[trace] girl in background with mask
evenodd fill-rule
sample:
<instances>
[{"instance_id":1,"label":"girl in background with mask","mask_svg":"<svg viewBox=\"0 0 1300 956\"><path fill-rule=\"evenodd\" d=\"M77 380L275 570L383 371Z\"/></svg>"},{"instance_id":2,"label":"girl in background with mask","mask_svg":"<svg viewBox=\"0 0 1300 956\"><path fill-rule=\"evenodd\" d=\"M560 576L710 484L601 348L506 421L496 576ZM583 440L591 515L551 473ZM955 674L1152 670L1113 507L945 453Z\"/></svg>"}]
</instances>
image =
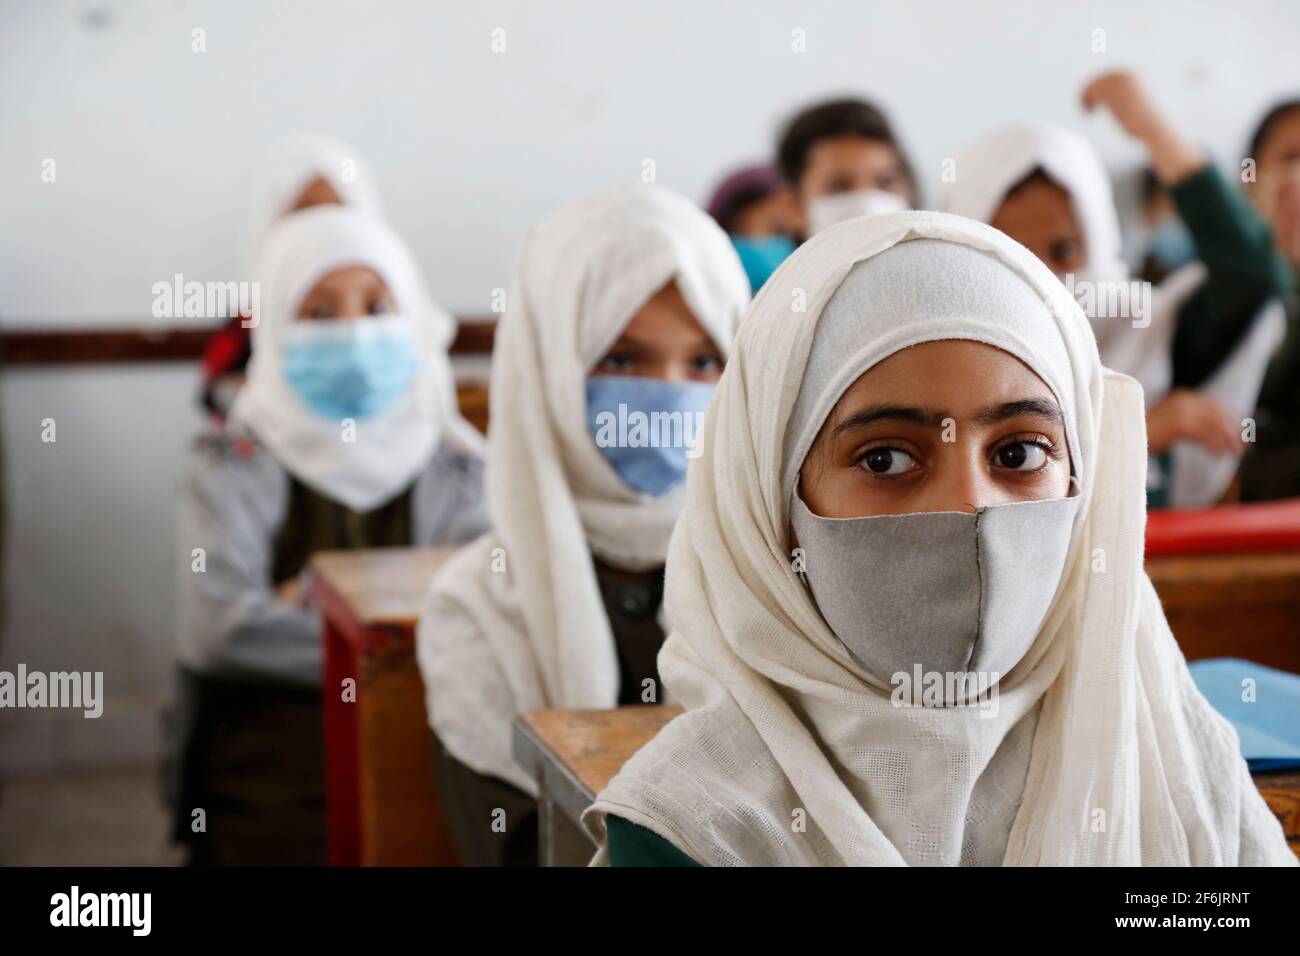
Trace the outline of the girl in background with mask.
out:
<instances>
[{"instance_id":1,"label":"girl in background with mask","mask_svg":"<svg viewBox=\"0 0 1300 956\"><path fill-rule=\"evenodd\" d=\"M795 247L795 236L803 233L802 219L791 190L774 168L763 164L738 170L730 175L720 184L706 207L709 214L730 237L750 281L751 289L755 294Z\"/></svg>"},{"instance_id":2,"label":"girl in background with mask","mask_svg":"<svg viewBox=\"0 0 1300 956\"><path fill-rule=\"evenodd\" d=\"M753 304L717 392L668 562L666 612L672 631L659 658L666 689L686 709L625 765L583 817L604 861L622 864L807 865L1296 864L1280 828L1252 783L1231 725L1211 709L1193 683L1143 567L1145 447L1141 390L1130 378L1102 369L1086 317L1049 271L1023 248L988 226L945 214L911 212L842 224L801 246ZM791 311L793 291L805 292L807 310Z\"/></svg>"},{"instance_id":3,"label":"girl in background with mask","mask_svg":"<svg viewBox=\"0 0 1300 956\"><path fill-rule=\"evenodd\" d=\"M787 183L791 185L805 221L805 235L813 235L830 226L854 217L897 211L918 205L916 181L909 163L886 115L871 103L853 98L820 103L796 115L785 128L778 145L777 163Z\"/></svg>"},{"instance_id":4,"label":"girl in background with mask","mask_svg":"<svg viewBox=\"0 0 1300 956\"><path fill-rule=\"evenodd\" d=\"M381 219L384 215L376 183L368 165L347 144L321 134L297 133L276 144L265 157L255 183L244 244L244 278L252 278L257 265L257 255L267 230L286 215L321 205L345 205ZM199 401L218 427L223 424L244 381L248 359L251 353L250 317L235 314L206 344L202 361L202 379Z\"/></svg>"},{"instance_id":5,"label":"girl in background with mask","mask_svg":"<svg viewBox=\"0 0 1300 956\"><path fill-rule=\"evenodd\" d=\"M511 756L511 725L519 713L551 708L611 708L617 705L662 702L655 661L663 636L659 621L664 557L681 502L681 486L697 428L749 297L745 275L725 234L696 206L662 188L641 186L610 189L567 206L534 230L525 243L494 349L486 476L493 531L455 555L436 576L416 636L432 729L438 739L437 772L440 797L461 862L471 865L537 864L536 782ZM505 810L505 832L493 826Z\"/></svg>"},{"instance_id":6,"label":"girl in background with mask","mask_svg":"<svg viewBox=\"0 0 1300 956\"><path fill-rule=\"evenodd\" d=\"M1207 506L1218 502L1232 481L1243 446L1243 418L1253 414L1263 373L1281 332L1280 300L1289 287L1286 271L1274 253L1268 230L1199 150L1168 125L1132 74L1114 72L1092 81L1083 93L1085 107L1106 106L1128 133L1146 144L1156 173L1173 198L1178 214L1192 235L1201 262L1171 275L1147 300L1120 258L1120 228L1105 167L1088 142L1071 131L1047 126L1007 128L982 139L961 156L944 207L951 212L988 222L1031 250L1083 298L1106 365L1139 379L1148 401L1148 435L1152 457L1152 505Z\"/></svg>"},{"instance_id":7,"label":"girl in background with mask","mask_svg":"<svg viewBox=\"0 0 1300 956\"><path fill-rule=\"evenodd\" d=\"M460 543L485 530L480 437L458 415L447 352L454 321L430 300L408 248L383 223L360 211L332 205L297 213L268 232L258 269L262 307L253 335L248 380L235 402L228 427L201 435L191 455L180 500L177 583L185 756L177 806L177 833L200 863L318 863L324 861L323 768L320 715L321 622L302 602L297 581L312 552L329 549ZM196 806L206 809L206 833L191 833L190 814Z\"/></svg>"}]
</instances>

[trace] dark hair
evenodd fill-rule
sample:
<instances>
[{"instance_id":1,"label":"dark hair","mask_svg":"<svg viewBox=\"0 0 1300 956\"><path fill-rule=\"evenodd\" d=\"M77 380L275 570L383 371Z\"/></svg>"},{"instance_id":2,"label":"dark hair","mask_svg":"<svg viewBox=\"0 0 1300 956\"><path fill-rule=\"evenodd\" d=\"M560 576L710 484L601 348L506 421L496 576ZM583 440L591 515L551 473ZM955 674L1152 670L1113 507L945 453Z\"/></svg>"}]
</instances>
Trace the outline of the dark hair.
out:
<instances>
[{"instance_id":1,"label":"dark hair","mask_svg":"<svg viewBox=\"0 0 1300 956\"><path fill-rule=\"evenodd\" d=\"M1251 138L1251 150L1246 154L1258 159L1260 152L1273 133L1274 128L1291 112L1300 109L1300 99L1294 100L1283 100L1279 103L1274 103L1269 112L1264 115Z\"/></svg>"},{"instance_id":2,"label":"dark hair","mask_svg":"<svg viewBox=\"0 0 1300 956\"><path fill-rule=\"evenodd\" d=\"M1141 175L1140 190L1141 198L1144 205L1149 204L1167 191L1157 176L1153 168L1148 166L1143 168Z\"/></svg>"},{"instance_id":3,"label":"dark hair","mask_svg":"<svg viewBox=\"0 0 1300 956\"><path fill-rule=\"evenodd\" d=\"M1003 201L1011 197L1022 189L1032 184L1041 183L1064 189L1042 166L1036 166L1023 177L1007 189L1003 197Z\"/></svg>"},{"instance_id":4,"label":"dark hair","mask_svg":"<svg viewBox=\"0 0 1300 956\"><path fill-rule=\"evenodd\" d=\"M789 184L796 185L805 171L810 150L818 141L843 136L856 136L885 143L894 148L906 176L914 189L915 181L911 167L884 113L871 103L860 99L844 98L821 103L806 109L792 118L785 128L779 140L777 155L777 166Z\"/></svg>"},{"instance_id":5,"label":"dark hair","mask_svg":"<svg viewBox=\"0 0 1300 956\"><path fill-rule=\"evenodd\" d=\"M730 233L734 231L740 214L751 205L772 195L772 189L755 186L739 189L727 198L713 213L715 220L724 231Z\"/></svg>"},{"instance_id":6,"label":"dark hair","mask_svg":"<svg viewBox=\"0 0 1300 956\"><path fill-rule=\"evenodd\" d=\"M1293 111L1300 110L1300 99L1292 99L1282 101L1276 104L1266 113L1257 126L1250 140L1248 156L1258 159L1258 154L1268 139L1273 133L1277 124Z\"/></svg>"}]
</instances>

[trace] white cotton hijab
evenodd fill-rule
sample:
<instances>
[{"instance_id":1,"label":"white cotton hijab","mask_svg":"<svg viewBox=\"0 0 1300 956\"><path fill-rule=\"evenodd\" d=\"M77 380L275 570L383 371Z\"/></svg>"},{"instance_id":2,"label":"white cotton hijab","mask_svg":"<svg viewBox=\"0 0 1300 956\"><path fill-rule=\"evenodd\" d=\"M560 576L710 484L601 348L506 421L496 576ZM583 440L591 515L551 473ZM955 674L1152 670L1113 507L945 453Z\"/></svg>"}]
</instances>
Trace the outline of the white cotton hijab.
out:
<instances>
[{"instance_id":1,"label":"white cotton hijab","mask_svg":"<svg viewBox=\"0 0 1300 956\"><path fill-rule=\"evenodd\" d=\"M300 132L291 135L275 144L266 154L254 180L244 242L244 254L247 267L256 267L261 245L272 226L292 208L306 186L318 178L327 181L338 196L341 204L381 219L384 213L375 177L364 159L345 142L323 134Z\"/></svg>"},{"instance_id":2,"label":"white cotton hijab","mask_svg":"<svg viewBox=\"0 0 1300 956\"><path fill-rule=\"evenodd\" d=\"M672 632L658 660L666 688L686 710L626 764L583 818L604 853L605 816L612 813L648 828L699 862L720 865L976 863L1000 828L1004 865L1295 863L1277 823L1254 788L1232 728L1197 692L1143 568L1145 437L1141 391L1133 380L1102 368L1086 318L1048 270L1025 249L988 226L941 213L907 212L846 223L809 240L765 284L750 310L706 421L702 455L688 476L687 503L670 548L665 601ZM842 368L857 369L915 342L954 337L987 342L1015 353L1060 393L1069 428L1079 501L1066 564L1049 613L1026 657L1000 681L997 712L985 717L979 707L897 708L887 688L860 668L828 628L790 562L790 477L832 389L819 389L812 414L799 412L810 361L816 361L818 321L854 266L912 241L958 244L990 260L961 274L989 285L986 309L979 289L960 289L944 269L912 275L911 286L939 286L953 294L951 310L891 279L882 293L927 306L919 315L895 307L888 323L863 315L864 341L843 353ZM1041 303L1007 315L1027 286Z\"/></svg>"},{"instance_id":3,"label":"white cotton hijab","mask_svg":"<svg viewBox=\"0 0 1300 956\"><path fill-rule=\"evenodd\" d=\"M454 332L454 320L431 300L408 248L388 226L360 211L333 205L310 208L279 223L267 234L255 276L261 284L261 312L254 327L247 379L231 408L231 427L249 429L283 467L308 486L356 511L369 511L392 499L427 466L443 436L454 437L460 446L472 451L482 448L481 438L459 414L447 350ZM413 323L420 366L406 392L386 410L355 422L354 440L345 441L341 422L320 416L299 397L285 378L284 337L306 295L326 273L349 266L369 266L383 278L396 304L397 314Z\"/></svg>"},{"instance_id":4,"label":"white cotton hijab","mask_svg":"<svg viewBox=\"0 0 1300 956\"><path fill-rule=\"evenodd\" d=\"M985 136L957 158L956 178L949 186L942 205L947 212L990 223L1010 190L1037 168L1069 193L1087 247L1088 265L1075 280L1099 283L1130 282L1131 276L1121 254L1121 231L1109 176L1099 154L1082 135L1064 128L1045 124L1004 128ZM1130 315L1088 316L1105 366L1135 378L1143 388L1148 408L1166 396L1172 385L1172 346L1180 308L1203 283L1206 273L1204 265L1195 262L1174 273L1151 292L1149 317L1138 317L1138 327ZM1281 303L1272 303L1262 311L1241 343L1202 389L1215 397L1239 419L1252 415L1269 361L1281 339L1284 323ZM1193 443L1180 443L1173 448L1171 505L1186 507L1213 505L1222 497L1236 472L1237 460L1231 456L1215 457Z\"/></svg>"},{"instance_id":5,"label":"white cotton hijab","mask_svg":"<svg viewBox=\"0 0 1300 956\"><path fill-rule=\"evenodd\" d=\"M1122 255L1120 226L1108 173L1098 153L1081 134L1048 124L1004 128L980 139L957 158L956 176L944 196L943 206L946 211L985 223L992 221L1010 190L1036 169L1041 169L1050 179L1068 192L1087 249L1088 267L1075 279L1099 282L1125 282L1131 277ZM1152 305L1160 307L1149 328L1135 329L1128 317L1090 318L1104 365L1137 379L1152 402L1167 393L1171 378L1170 350L1178 303L1188 297L1200 279L1176 284L1183 291L1176 298L1164 296Z\"/></svg>"},{"instance_id":6,"label":"white cotton hijab","mask_svg":"<svg viewBox=\"0 0 1300 956\"><path fill-rule=\"evenodd\" d=\"M600 452L587 428L585 382L590 372L640 308L673 279L692 312L725 356L750 296L746 279L730 241L708 216L681 197L659 187L633 186L608 189L564 208L529 234L494 346L486 484L493 531L457 554L436 576L418 631L418 651L432 727L450 754L477 771L500 777L531 793L536 783L513 762L509 729L516 714L550 707L605 708L616 705L619 689L616 651L593 567L592 555L622 569L648 569L662 565L683 498L681 488L660 497L645 496L625 486Z\"/></svg>"}]
</instances>

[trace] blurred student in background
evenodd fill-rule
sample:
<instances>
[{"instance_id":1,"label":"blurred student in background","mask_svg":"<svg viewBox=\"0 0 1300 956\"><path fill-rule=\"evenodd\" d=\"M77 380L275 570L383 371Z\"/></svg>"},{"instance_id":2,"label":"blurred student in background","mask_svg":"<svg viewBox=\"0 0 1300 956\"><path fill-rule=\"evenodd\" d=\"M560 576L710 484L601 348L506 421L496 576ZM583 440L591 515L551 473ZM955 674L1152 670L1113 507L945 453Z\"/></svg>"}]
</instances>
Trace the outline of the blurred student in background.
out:
<instances>
[{"instance_id":1,"label":"blurred student in background","mask_svg":"<svg viewBox=\"0 0 1300 956\"><path fill-rule=\"evenodd\" d=\"M244 278L254 275L258 253L268 230L286 215L321 205L345 205L377 217L384 215L375 178L364 160L344 142L321 134L297 133L274 145L265 158L254 182L242 252ZM200 403L218 425L224 421L243 381L251 350L249 317L235 315L209 339L203 355Z\"/></svg>"},{"instance_id":2,"label":"blurred student in background","mask_svg":"<svg viewBox=\"0 0 1300 956\"><path fill-rule=\"evenodd\" d=\"M1265 369L1281 333L1280 302L1290 289L1289 271L1275 252L1269 230L1200 151L1166 121L1134 75L1114 72L1095 79L1083 92L1085 108L1105 107L1128 133L1146 145L1152 165L1192 236L1201 265L1188 266L1169 277L1146 304L1120 256L1120 231L1109 179L1099 156L1081 135L1052 126L1011 127L985 137L960 156L945 204L949 211L988 222L1029 248L1082 299L1100 346L1103 364L1137 378L1147 392L1152 505L1213 505L1230 486L1243 446L1243 419L1253 413ZM1121 286L1131 293L1124 301L1111 294ZM1122 305L1118 314L1108 314L1113 303Z\"/></svg>"},{"instance_id":3,"label":"blurred student in background","mask_svg":"<svg viewBox=\"0 0 1300 956\"><path fill-rule=\"evenodd\" d=\"M197 864L307 864L324 862L323 758L320 704L321 623L305 605L299 579L312 553L328 549L445 544L466 541L485 530L480 437L458 414L447 351L454 321L431 301L408 248L386 225L362 210L326 204L291 216L267 230L256 274L262 284L261 313L253 332L248 379L235 400L227 427L204 432L190 453L180 500L177 579L181 745L174 790L177 838L187 843ZM206 812L206 830L195 833L190 816L196 807Z\"/></svg>"},{"instance_id":4,"label":"blurred student in background","mask_svg":"<svg viewBox=\"0 0 1300 956\"><path fill-rule=\"evenodd\" d=\"M741 169L727 176L717 188L706 207L709 214L730 237L750 281L751 290L755 293L796 246L796 237L804 233L803 217L790 186L783 181L779 172L769 165L757 165Z\"/></svg>"},{"instance_id":5,"label":"blurred student in background","mask_svg":"<svg viewBox=\"0 0 1300 956\"><path fill-rule=\"evenodd\" d=\"M836 223L853 217L901 210L918 206L917 184L911 166L889 120L879 108L864 100L847 98L823 102L802 111L790 120L780 137L777 149L777 164L785 180L792 187L805 221L804 236L811 236Z\"/></svg>"},{"instance_id":6,"label":"blurred student in background","mask_svg":"<svg viewBox=\"0 0 1300 956\"><path fill-rule=\"evenodd\" d=\"M417 631L417 649L437 751L437 784L459 859L469 865L535 865L538 861L536 782L512 757L510 728L519 713L551 708L611 708L621 704L663 703L655 660L664 636L659 617L669 536L679 513L691 448L750 294L748 282L726 234L691 202L658 187L638 186L609 189L564 207L534 230L524 245L494 349L486 486L493 531L448 560L435 577Z\"/></svg>"},{"instance_id":7,"label":"blurred student in background","mask_svg":"<svg viewBox=\"0 0 1300 956\"><path fill-rule=\"evenodd\" d=\"M1240 486L1242 500L1253 501L1300 496L1300 302L1293 293L1286 301L1286 329L1283 340L1267 372L1258 403L1256 440L1248 448L1242 463ZM1300 99L1291 99L1274 106L1260 121L1250 141L1248 155L1255 162L1254 179L1246 178L1247 194L1272 227L1275 244L1296 275L1300 275Z\"/></svg>"}]
</instances>

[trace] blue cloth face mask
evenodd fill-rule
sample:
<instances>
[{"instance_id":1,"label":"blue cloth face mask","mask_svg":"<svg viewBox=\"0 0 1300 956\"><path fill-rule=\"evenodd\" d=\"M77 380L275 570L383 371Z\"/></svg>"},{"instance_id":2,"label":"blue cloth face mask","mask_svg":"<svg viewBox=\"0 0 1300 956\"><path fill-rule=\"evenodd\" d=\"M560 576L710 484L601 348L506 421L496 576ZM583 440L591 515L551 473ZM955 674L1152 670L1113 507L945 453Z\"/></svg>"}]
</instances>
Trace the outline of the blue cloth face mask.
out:
<instances>
[{"instance_id":1,"label":"blue cloth face mask","mask_svg":"<svg viewBox=\"0 0 1300 956\"><path fill-rule=\"evenodd\" d=\"M284 332L283 343L285 377L298 396L316 413L330 420L363 419L380 413L393 404L408 388L419 368L413 328L408 321L395 315L354 319L326 321L296 321Z\"/></svg>"},{"instance_id":2,"label":"blue cloth face mask","mask_svg":"<svg viewBox=\"0 0 1300 956\"><path fill-rule=\"evenodd\" d=\"M793 252L795 248L794 240L790 236L776 235L759 237L732 235L730 239L738 254L754 293L758 291L772 274Z\"/></svg>"},{"instance_id":3,"label":"blue cloth face mask","mask_svg":"<svg viewBox=\"0 0 1300 956\"><path fill-rule=\"evenodd\" d=\"M658 496L672 490L684 480L689 459L698 455L695 449L707 407L715 387L712 383L678 382L635 376L597 376L589 379L586 386L588 428L599 450L627 486L644 494Z\"/></svg>"}]
</instances>

